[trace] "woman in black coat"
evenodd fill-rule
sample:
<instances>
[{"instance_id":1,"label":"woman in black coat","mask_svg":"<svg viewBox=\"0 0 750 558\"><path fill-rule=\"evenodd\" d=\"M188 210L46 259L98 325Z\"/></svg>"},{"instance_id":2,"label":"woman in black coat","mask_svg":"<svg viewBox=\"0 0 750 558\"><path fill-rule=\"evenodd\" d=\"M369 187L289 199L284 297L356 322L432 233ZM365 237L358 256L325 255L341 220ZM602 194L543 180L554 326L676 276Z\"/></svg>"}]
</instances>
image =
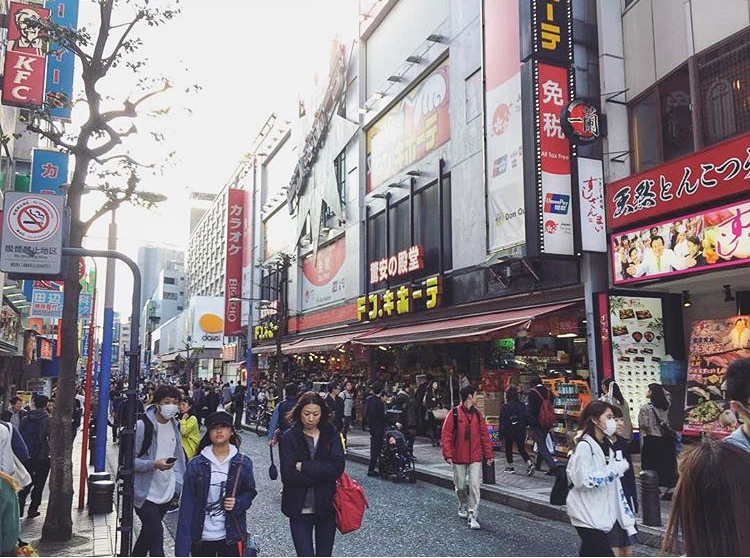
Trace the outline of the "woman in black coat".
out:
<instances>
[{"instance_id":1,"label":"woman in black coat","mask_svg":"<svg viewBox=\"0 0 750 558\"><path fill-rule=\"evenodd\" d=\"M279 445L282 487L282 511L289 519L292 538L298 556L332 556L336 527L333 500L336 489L336 481L344 470L345 458L340 436L329 420L328 409L320 395L313 392L306 392L300 397L290 416L291 428L282 435Z\"/></svg>"}]
</instances>

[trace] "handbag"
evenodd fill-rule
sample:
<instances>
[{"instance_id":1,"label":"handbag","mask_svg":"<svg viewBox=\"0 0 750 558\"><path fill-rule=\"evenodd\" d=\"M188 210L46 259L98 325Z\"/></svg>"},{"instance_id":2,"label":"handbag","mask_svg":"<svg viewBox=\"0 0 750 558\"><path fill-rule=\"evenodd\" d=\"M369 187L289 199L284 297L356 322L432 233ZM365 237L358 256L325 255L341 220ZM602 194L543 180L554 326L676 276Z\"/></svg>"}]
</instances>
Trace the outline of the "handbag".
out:
<instances>
[{"instance_id":1,"label":"handbag","mask_svg":"<svg viewBox=\"0 0 750 558\"><path fill-rule=\"evenodd\" d=\"M336 490L333 499L333 503L336 513L336 525L339 531L344 534L357 530L361 527L362 522L365 511L369 506L363 487L346 474L347 473L343 471L336 483Z\"/></svg>"},{"instance_id":2,"label":"handbag","mask_svg":"<svg viewBox=\"0 0 750 558\"><path fill-rule=\"evenodd\" d=\"M442 421L444 421L448 413L448 409L442 408L437 408L433 410L432 409L432 414L435 420Z\"/></svg>"},{"instance_id":3,"label":"handbag","mask_svg":"<svg viewBox=\"0 0 750 558\"><path fill-rule=\"evenodd\" d=\"M483 459L482 462L482 483L487 484L496 484L495 465L494 461L490 463Z\"/></svg>"},{"instance_id":4,"label":"handbag","mask_svg":"<svg viewBox=\"0 0 750 558\"><path fill-rule=\"evenodd\" d=\"M237 519L234 515L229 516L234 522L237 529L240 534L240 539L237 543L240 556L256 557L260 555L260 548L255 536L247 532L243 532ZM239 478L242 466L238 465L231 494L231 498L235 498L237 487L239 483Z\"/></svg>"},{"instance_id":5,"label":"handbag","mask_svg":"<svg viewBox=\"0 0 750 558\"><path fill-rule=\"evenodd\" d=\"M276 480L278 477L278 470L274 462L273 450L273 446L269 446L270 453L271 465L269 466L268 473L271 480Z\"/></svg>"},{"instance_id":6,"label":"handbag","mask_svg":"<svg viewBox=\"0 0 750 558\"><path fill-rule=\"evenodd\" d=\"M660 420L658 415L652 405L651 409L661 430L662 436L669 438L676 442L681 438L681 434L674 429L665 421Z\"/></svg>"}]
</instances>

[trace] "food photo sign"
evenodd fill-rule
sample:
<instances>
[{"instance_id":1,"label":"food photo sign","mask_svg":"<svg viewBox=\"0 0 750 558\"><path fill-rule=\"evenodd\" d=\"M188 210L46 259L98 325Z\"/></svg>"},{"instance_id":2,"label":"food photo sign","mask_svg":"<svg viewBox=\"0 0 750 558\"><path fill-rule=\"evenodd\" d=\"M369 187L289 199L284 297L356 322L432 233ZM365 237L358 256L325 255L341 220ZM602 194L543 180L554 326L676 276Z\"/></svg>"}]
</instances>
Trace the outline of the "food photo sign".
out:
<instances>
[{"instance_id":1,"label":"food photo sign","mask_svg":"<svg viewBox=\"0 0 750 558\"><path fill-rule=\"evenodd\" d=\"M661 383L660 374L660 366L666 354L663 326L662 302L660 298L620 296L610 296L609 300L612 353L614 376L630 408L632 424L637 425L638 409L647 402L646 395L648 383Z\"/></svg>"},{"instance_id":2,"label":"food photo sign","mask_svg":"<svg viewBox=\"0 0 750 558\"><path fill-rule=\"evenodd\" d=\"M736 416L729 408L729 403L726 398L726 384L725 375L727 367L734 361L740 358L750 357L750 316L735 316L722 319L701 320L694 322L691 333L687 376L684 433L694 435L706 433L722 437L731 433L737 426Z\"/></svg>"}]
</instances>

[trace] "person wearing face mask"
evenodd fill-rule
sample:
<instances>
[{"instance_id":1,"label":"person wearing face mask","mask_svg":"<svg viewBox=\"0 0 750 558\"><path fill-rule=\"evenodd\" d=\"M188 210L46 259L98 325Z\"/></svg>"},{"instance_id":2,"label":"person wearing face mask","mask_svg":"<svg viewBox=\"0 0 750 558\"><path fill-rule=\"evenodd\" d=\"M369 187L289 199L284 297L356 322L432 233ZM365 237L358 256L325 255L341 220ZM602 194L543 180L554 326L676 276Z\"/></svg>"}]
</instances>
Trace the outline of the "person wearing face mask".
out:
<instances>
[{"instance_id":1,"label":"person wearing face mask","mask_svg":"<svg viewBox=\"0 0 750 558\"><path fill-rule=\"evenodd\" d=\"M614 556L609 538L617 538L631 543L636 532L634 512L621 496L623 491L621 479L629 467L628 461L619 453L612 449L609 437L615 435L617 426L612 406L602 401L591 401L582 411L579 421L581 428L575 449L566 469L571 485L566 502L568 514L581 539L580 556Z\"/></svg>"},{"instance_id":2,"label":"person wearing face mask","mask_svg":"<svg viewBox=\"0 0 750 558\"><path fill-rule=\"evenodd\" d=\"M724 442L732 444L750 453L750 358L737 359L729 365L725 376L726 388L726 397L730 402L730 407L738 416L741 426L726 438Z\"/></svg>"},{"instance_id":3,"label":"person wearing face mask","mask_svg":"<svg viewBox=\"0 0 750 558\"><path fill-rule=\"evenodd\" d=\"M164 538L162 521L175 494L180 494L186 465L185 453L182 448L179 424L176 418L181 394L174 386L160 385L154 392L153 403L147 407L142 418L137 421L134 449L134 504L141 523L141 530L132 550L132 556L164 556L163 542Z\"/></svg>"}]
</instances>

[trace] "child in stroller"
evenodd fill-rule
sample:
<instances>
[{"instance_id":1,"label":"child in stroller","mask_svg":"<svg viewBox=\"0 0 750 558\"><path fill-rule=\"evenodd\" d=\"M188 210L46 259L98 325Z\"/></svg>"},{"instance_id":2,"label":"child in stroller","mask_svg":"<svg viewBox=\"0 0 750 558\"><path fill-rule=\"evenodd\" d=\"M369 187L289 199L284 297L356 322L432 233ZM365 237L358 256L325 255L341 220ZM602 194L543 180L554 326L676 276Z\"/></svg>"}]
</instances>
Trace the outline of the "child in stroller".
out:
<instances>
[{"instance_id":1,"label":"child in stroller","mask_svg":"<svg viewBox=\"0 0 750 558\"><path fill-rule=\"evenodd\" d=\"M401 431L401 423L395 421L384 434L384 441L379 460L378 469L384 478L389 478L396 482L405 482L412 483L416 482L414 459L412 455L409 451L406 439Z\"/></svg>"}]
</instances>

